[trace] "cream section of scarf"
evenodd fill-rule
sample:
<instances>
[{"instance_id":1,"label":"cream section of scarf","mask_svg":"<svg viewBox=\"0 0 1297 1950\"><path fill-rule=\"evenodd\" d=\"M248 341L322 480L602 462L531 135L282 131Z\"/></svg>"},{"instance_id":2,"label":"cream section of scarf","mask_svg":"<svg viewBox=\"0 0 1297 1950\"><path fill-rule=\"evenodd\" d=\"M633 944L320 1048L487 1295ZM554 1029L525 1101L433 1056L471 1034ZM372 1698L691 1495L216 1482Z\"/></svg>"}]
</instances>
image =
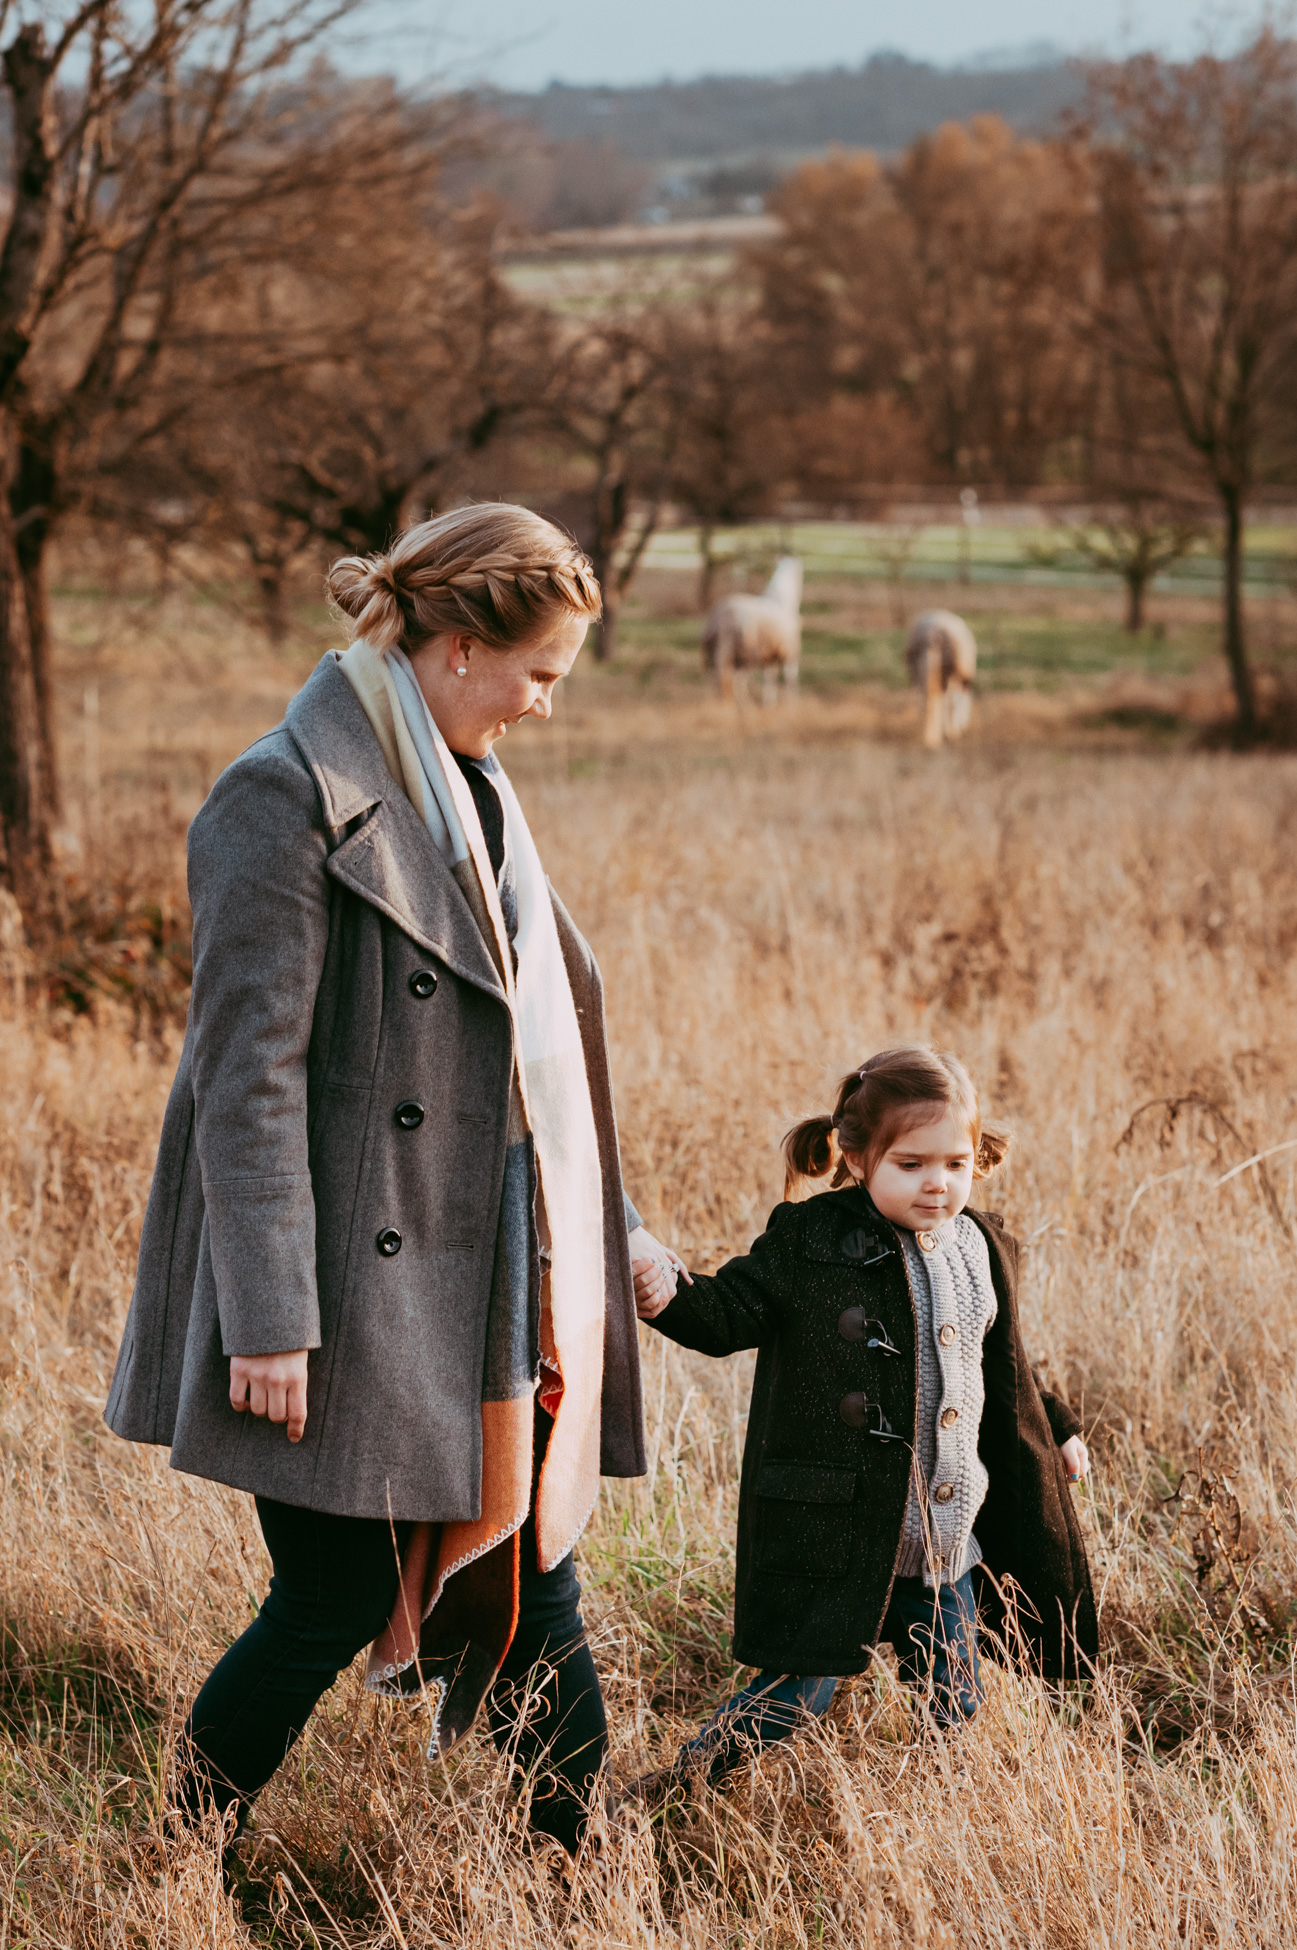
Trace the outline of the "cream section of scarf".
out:
<instances>
[{"instance_id":1,"label":"cream section of scarf","mask_svg":"<svg viewBox=\"0 0 1297 1950\"><path fill-rule=\"evenodd\" d=\"M544 870L518 799L503 771L491 775L502 802L517 884L516 974L492 869L471 792L400 651L386 658L363 640L353 644L340 661L375 732L391 775L403 788L455 873L501 974L513 1020L517 1092L535 1144L539 1182L538 1227L551 1255L544 1283L547 1335L564 1384L535 1499L539 1569L549 1570L565 1556L588 1521L598 1494L605 1290L602 1175L580 1032Z\"/></svg>"}]
</instances>

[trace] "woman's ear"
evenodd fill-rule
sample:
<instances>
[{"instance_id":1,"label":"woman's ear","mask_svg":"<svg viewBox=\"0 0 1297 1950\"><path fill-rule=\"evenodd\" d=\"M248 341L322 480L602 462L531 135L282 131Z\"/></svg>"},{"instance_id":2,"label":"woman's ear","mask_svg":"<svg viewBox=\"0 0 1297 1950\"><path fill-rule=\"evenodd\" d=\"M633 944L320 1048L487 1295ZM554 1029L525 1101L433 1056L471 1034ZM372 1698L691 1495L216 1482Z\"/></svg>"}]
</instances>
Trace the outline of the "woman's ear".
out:
<instances>
[{"instance_id":1,"label":"woman's ear","mask_svg":"<svg viewBox=\"0 0 1297 1950\"><path fill-rule=\"evenodd\" d=\"M476 647L475 639L468 632L446 632L444 639L444 657L448 673L461 679L469 674L471 654Z\"/></svg>"}]
</instances>

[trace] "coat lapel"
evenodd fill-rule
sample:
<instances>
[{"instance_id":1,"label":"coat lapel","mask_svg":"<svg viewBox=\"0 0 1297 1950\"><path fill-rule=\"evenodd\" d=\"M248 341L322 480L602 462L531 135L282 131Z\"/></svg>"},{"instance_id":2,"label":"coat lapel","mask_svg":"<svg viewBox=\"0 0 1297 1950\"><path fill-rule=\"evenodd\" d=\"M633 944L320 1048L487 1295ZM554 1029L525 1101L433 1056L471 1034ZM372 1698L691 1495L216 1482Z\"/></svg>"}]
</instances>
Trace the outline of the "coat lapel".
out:
<instances>
[{"instance_id":1,"label":"coat lapel","mask_svg":"<svg viewBox=\"0 0 1297 1950\"><path fill-rule=\"evenodd\" d=\"M453 873L402 789L389 775L377 741L352 687L338 668L337 652L328 652L287 708L286 725L317 781L326 821L338 838L326 865L330 876L383 913L415 941L438 956L456 975L504 1001L503 986L477 924ZM356 819L363 822L348 834Z\"/></svg>"}]
</instances>

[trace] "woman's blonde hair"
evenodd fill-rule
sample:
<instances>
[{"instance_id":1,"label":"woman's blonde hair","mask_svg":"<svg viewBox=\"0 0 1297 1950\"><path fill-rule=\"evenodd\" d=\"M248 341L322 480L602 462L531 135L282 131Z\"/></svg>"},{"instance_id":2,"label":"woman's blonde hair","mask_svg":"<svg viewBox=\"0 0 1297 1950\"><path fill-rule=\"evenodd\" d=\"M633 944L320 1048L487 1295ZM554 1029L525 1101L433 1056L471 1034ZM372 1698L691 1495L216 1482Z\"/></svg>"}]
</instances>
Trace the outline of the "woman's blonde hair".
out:
<instances>
[{"instance_id":1,"label":"woman's blonde hair","mask_svg":"<svg viewBox=\"0 0 1297 1950\"><path fill-rule=\"evenodd\" d=\"M986 1178L1006 1157L1011 1140L1007 1132L983 1124L977 1091L965 1067L955 1055L921 1046L901 1046L878 1053L841 1080L833 1113L803 1119L785 1136L786 1193L798 1177L820 1177L834 1168L833 1189L851 1182L852 1175L842 1155L846 1151L863 1158L865 1179L899 1134L951 1108L967 1122L974 1155L974 1178Z\"/></svg>"},{"instance_id":2,"label":"woman's blonde hair","mask_svg":"<svg viewBox=\"0 0 1297 1950\"><path fill-rule=\"evenodd\" d=\"M331 566L326 584L330 600L356 623L355 633L381 652L396 647L409 652L442 631L467 632L490 648L505 650L533 641L573 613L597 620L602 608L600 589L589 558L568 534L532 511L514 504L494 503L466 506L409 527L381 555L343 557Z\"/></svg>"}]
</instances>

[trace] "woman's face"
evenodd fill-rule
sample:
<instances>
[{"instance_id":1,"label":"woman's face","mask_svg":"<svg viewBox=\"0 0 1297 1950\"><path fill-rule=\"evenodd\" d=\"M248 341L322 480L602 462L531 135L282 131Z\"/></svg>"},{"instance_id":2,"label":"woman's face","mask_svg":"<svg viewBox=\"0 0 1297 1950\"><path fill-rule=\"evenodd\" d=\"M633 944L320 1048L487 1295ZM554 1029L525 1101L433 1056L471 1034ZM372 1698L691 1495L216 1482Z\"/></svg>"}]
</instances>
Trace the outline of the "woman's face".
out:
<instances>
[{"instance_id":1,"label":"woman's face","mask_svg":"<svg viewBox=\"0 0 1297 1950\"><path fill-rule=\"evenodd\" d=\"M914 1231L934 1229L963 1210L971 1194L975 1153L967 1121L955 1109L933 1106L932 1119L900 1133L865 1178L865 1161L859 1154L843 1153L852 1176L865 1185L879 1212L894 1223Z\"/></svg>"},{"instance_id":2,"label":"woman's face","mask_svg":"<svg viewBox=\"0 0 1297 1950\"><path fill-rule=\"evenodd\" d=\"M554 686L570 671L587 633L589 619L570 611L546 634L527 645L507 650L493 650L467 634L446 632L429 639L409 659L434 721L452 750L469 757L484 757L510 726L526 717L550 718Z\"/></svg>"}]
</instances>

